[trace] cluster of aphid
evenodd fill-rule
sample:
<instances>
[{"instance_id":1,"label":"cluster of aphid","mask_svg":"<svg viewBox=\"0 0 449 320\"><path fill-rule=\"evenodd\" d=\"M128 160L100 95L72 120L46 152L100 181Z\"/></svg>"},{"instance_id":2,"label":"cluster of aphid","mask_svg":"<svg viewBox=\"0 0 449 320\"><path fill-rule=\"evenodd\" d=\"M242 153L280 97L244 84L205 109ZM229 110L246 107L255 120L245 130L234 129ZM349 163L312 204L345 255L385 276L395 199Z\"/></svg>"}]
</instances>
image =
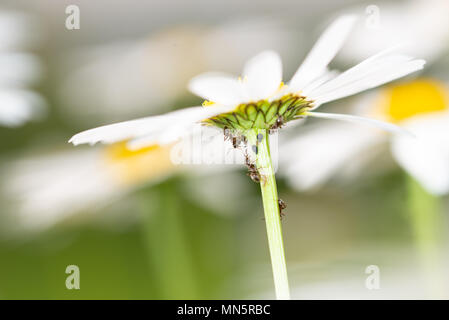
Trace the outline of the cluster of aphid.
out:
<instances>
[{"instance_id":1,"label":"cluster of aphid","mask_svg":"<svg viewBox=\"0 0 449 320\"><path fill-rule=\"evenodd\" d=\"M243 135L234 135L231 129L225 127L223 130L225 140L230 140L234 148L238 148L242 147L245 151L245 163L248 169L247 175L251 178L251 180L259 184L261 180L261 176L255 164L250 160L250 156L248 155L247 146L247 138ZM255 148L254 152L257 154L257 146L254 146Z\"/></svg>"},{"instance_id":2,"label":"cluster of aphid","mask_svg":"<svg viewBox=\"0 0 449 320\"><path fill-rule=\"evenodd\" d=\"M242 147L245 151L245 163L248 169L247 175L251 178L252 181L256 183L260 183L263 179L257 167L248 154L247 147L247 138L243 135L234 135L231 129L224 127L223 131L224 135L224 139L232 142L233 148L237 148ZM282 116L279 116L275 124L270 128L269 133L271 134L275 130L281 128L284 124ZM281 219L285 215L283 211L287 206L285 202L281 199L278 199L279 212ZM257 155L258 148L256 145L252 145L252 151ZM262 141L263 137L260 133L257 138L259 142Z\"/></svg>"},{"instance_id":3,"label":"cluster of aphid","mask_svg":"<svg viewBox=\"0 0 449 320\"><path fill-rule=\"evenodd\" d=\"M232 144L234 148L238 148L242 146L246 146L247 142L247 138L243 135L234 135L232 131L232 130L227 127L224 127L223 131L224 135L224 139L227 140L231 141Z\"/></svg>"}]
</instances>

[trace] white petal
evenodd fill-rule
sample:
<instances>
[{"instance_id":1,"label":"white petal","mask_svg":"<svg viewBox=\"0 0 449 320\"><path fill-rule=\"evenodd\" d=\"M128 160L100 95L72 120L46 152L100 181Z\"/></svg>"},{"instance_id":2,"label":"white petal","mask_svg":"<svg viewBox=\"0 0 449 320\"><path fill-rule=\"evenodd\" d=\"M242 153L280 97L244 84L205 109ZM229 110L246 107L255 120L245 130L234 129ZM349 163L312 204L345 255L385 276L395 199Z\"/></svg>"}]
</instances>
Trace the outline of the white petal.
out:
<instances>
[{"instance_id":1,"label":"white petal","mask_svg":"<svg viewBox=\"0 0 449 320\"><path fill-rule=\"evenodd\" d=\"M229 75L218 73L206 73L199 75L190 80L188 87L191 92L207 100L215 102L224 105L235 105L240 103L247 99L244 94L244 89L242 83L238 81L239 80Z\"/></svg>"},{"instance_id":2,"label":"white petal","mask_svg":"<svg viewBox=\"0 0 449 320\"><path fill-rule=\"evenodd\" d=\"M340 82L339 76L324 85L327 89L318 88L310 94L310 98L316 101L316 107L324 103L345 97L379 86L407 75L411 73L422 69L425 63L425 60L406 60L409 58L405 56L396 56L391 59L386 59L386 63L375 67L365 74L358 75L354 74L354 76L349 78L344 81Z\"/></svg>"},{"instance_id":3,"label":"white petal","mask_svg":"<svg viewBox=\"0 0 449 320\"><path fill-rule=\"evenodd\" d=\"M302 64L291 79L289 86L294 92L302 89L306 85L320 76L325 72L328 65L338 52L342 46L357 19L356 16L351 15L347 15L341 17L332 23L324 32L310 52Z\"/></svg>"},{"instance_id":4,"label":"white petal","mask_svg":"<svg viewBox=\"0 0 449 320\"><path fill-rule=\"evenodd\" d=\"M103 156L98 149L86 149L84 150L74 150L48 154L44 156L35 156L27 158L15 159L13 163L7 164L2 176L7 196L17 204L16 210L18 226L36 229L44 229L55 224L79 211L95 207L117 197L122 192L110 172L105 168Z\"/></svg>"},{"instance_id":5,"label":"white petal","mask_svg":"<svg viewBox=\"0 0 449 320\"><path fill-rule=\"evenodd\" d=\"M374 11L377 9L372 6L366 7L367 11L366 19L361 20L348 40L351 45L342 49L341 56L347 60L362 59L370 55L379 48L386 47L399 42L408 42L410 45L408 52L420 57L432 60L445 53L445 49L449 33L449 19L447 19L447 12L449 12L449 2L445 0L413 0L407 2L406 6L396 1L385 2L380 7L380 11ZM354 10L360 10L360 7ZM372 7L371 11L367 10Z\"/></svg>"},{"instance_id":6,"label":"white petal","mask_svg":"<svg viewBox=\"0 0 449 320\"><path fill-rule=\"evenodd\" d=\"M373 145L378 143L383 136L378 134L375 130L367 130L358 126L350 125L339 123L331 123L327 126L319 125L313 126L310 128L305 128L291 140L285 143L281 144L279 155L280 155L280 174L285 176L290 184L295 188L302 191L318 187L337 175L351 167L357 166L360 167L366 159L361 160L362 163L357 163L360 159L359 155L370 149Z\"/></svg>"},{"instance_id":7,"label":"white petal","mask_svg":"<svg viewBox=\"0 0 449 320\"><path fill-rule=\"evenodd\" d=\"M245 65L243 74L245 87L250 99L255 101L265 99L273 94L280 86L282 79L282 64L281 59L277 53L273 51L265 51L250 59Z\"/></svg>"},{"instance_id":8,"label":"white petal","mask_svg":"<svg viewBox=\"0 0 449 320\"><path fill-rule=\"evenodd\" d=\"M111 143L153 135L156 137L155 142L163 135L176 130L180 126L186 126L229 110L229 107L219 106L214 107L193 107L175 111L162 115L143 118L104 126L84 131L73 136L69 141L75 145L87 143L94 144L98 142Z\"/></svg>"},{"instance_id":9,"label":"white petal","mask_svg":"<svg viewBox=\"0 0 449 320\"><path fill-rule=\"evenodd\" d=\"M396 45L380 52L366 59L342 73L331 81L325 83L316 90L314 94L322 94L358 79L363 78L376 71L381 67L386 66L390 67L404 62L412 60L412 58L404 55L393 54L393 52L404 46L401 45Z\"/></svg>"},{"instance_id":10,"label":"white petal","mask_svg":"<svg viewBox=\"0 0 449 320\"><path fill-rule=\"evenodd\" d=\"M195 124L196 123L184 123L174 122L162 130L155 131L151 133L141 136L137 137L133 139L127 143L127 147L131 150L137 150L154 144L165 145L172 143L183 137L190 135Z\"/></svg>"},{"instance_id":11,"label":"white petal","mask_svg":"<svg viewBox=\"0 0 449 320\"><path fill-rule=\"evenodd\" d=\"M43 68L40 60L36 55L28 53L0 53L0 86L4 87L23 86L32 85L38 80L39 80L43 72Z\"/></svg>"},{"instance_id":12,"label":"white petal","mask_svg":"<svg viewBox=\"0 0 449 320\"><path fill-rule=\"evenodd\" d=\"M422 69L425 62L422 60L415 60L411 57L404 55L392 53L403 47L403 45L399 44L378 53L365 60L334 78L313 89L308 91L308 96L312 99L316 101L316 106L326 102L348 96L398 78L412 72Z\"/></svg>"},{"instance_id":13,"label":"white petal","mask_svg":"<svg viewBox=\"0 0 449 320\"><path fill-rule=\"evenodd\" d=\"M398 136L393 139L391 148L394 156L401 166L430 192L437 195L441 195L449 193L449 114L436 113L425 116L417 116L404 123L405 127L417 135L417 139L407 139L404 137Z\"/></svg>"},{"instance_id":14,"label":"white petal","mask_svg":"<svg viewBox=\"0 0 449 320\"><path fill-rule=\"evenodd\" d=\"M338 120L346 121L356 123L362 123L367 124L392 133L405 135L409 139L414 138L413 134L406 130L398 126L385 122L373 119L352 115L344 114L340 114L317 112L307 112L305 115L319 118Z\"/></svg>"},{"instance_id":15,"label":"white petal","mask_svg":"<svg viewBox=\"0 0 449 320\"><path fill-rule=\"evenodd\" d=\"M40 118L45 113L46 103L44 99L38 94L32 91L19 89L5 89L0 91L0 125L14 127L22 124L32 119Z\"/></svg>"},{"instance_id":16,"label":"white petal","mask_svg":"<svg viewBox=\"0 0 449 320\"><path fill-rule=\"evenodd\" d=\"M310 93L311 92L322 85L323 84L338 76L339 72L335 70L330 71L326 69L326 72L322 75L316 79L305 86L301 91L303 95L307 96L311 96Z\"/></svg>"}]
</instances>

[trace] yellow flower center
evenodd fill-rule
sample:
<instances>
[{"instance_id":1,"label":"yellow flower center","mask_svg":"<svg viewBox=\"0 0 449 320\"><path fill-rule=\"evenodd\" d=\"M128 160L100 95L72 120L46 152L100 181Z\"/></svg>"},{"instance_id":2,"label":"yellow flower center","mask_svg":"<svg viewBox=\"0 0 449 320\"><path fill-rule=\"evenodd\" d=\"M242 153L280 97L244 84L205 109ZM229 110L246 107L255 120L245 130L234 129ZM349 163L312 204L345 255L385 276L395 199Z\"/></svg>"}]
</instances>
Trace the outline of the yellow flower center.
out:
<instances>
[{"instance_id":1,"label":"yellow flower center","mask_svg":"<svg viewBox=\"0 0 449 320\"><path fill-rule=\"evenodd\" d=\"M206 107L215 105L215 102L207 100L205 100L202 104L202 106Z\"/></svg>"},{"instance_id":2,"label":"yellow flower center","mask_svg":"<svg viewBox=\"0 0 449 320\"><path fill-rule=\"evenodd\" d=\"M386 115L389 121L394 122L399 122L419 114L423 114L446 110L448 106L447 90L444 85L437 81L430 79L421 79L390 87L386 89L381 97L381 102L380 104L382 113Z\"/></svg>"},{"instance_id":3,"label":"yellow flower center","mask_svg":"<svg viewBox=\"0 0 449 320\"><path fill-rule=\"evenodd\" d=\"M136 184L158 179L168 174L174 170L174 166L170 159L170 152L171 146L164 146L154 145L135 150L131 150L127 148L127 141L111 145L105 148L104 157L105 160L114 177L118 179L119 183L130 184Z\"/></svg>"}]
</instances>

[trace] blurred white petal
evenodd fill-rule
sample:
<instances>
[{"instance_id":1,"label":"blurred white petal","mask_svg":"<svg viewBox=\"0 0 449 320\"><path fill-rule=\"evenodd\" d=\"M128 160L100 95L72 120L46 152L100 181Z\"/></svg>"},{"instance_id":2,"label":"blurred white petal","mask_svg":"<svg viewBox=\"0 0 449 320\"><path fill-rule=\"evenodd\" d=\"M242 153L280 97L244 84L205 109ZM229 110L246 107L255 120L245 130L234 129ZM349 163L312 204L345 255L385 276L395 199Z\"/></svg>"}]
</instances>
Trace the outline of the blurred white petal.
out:
<instances>
[{"instance_id":1,"label":"blurred white petal","mask_svg":"<svg viewBox=\"0 0 449 320\"><path fill-rule=\"evenodd\" d=\"M415 139L408 139L405 137L397 136L393 139L391 148L394 156L400 165L412 176L417 180L430 192L438 195L447 194L449 191L449 113L435 113L434 114L424 115L414 117L404 123L404 127L414 133L418 137Z\"/></svg>"},{"instance_id":2,"label":"blurred white petal","mask_svg":"<svg viewBox=\"0 0 449 320\"><path fill-rule=\"evenodd\" d=\"M387 47L404 42L408 44L407 51L416 56L430 60L434 60L443 54L447 48L447 42L449 38L449 19L446 18L449 11L449 2L446 0L408 0L400 3L388 3L384 2L372 8L370 12L366 11L366 19L361 19L349 37L348 42L352 44L342 49L341 56L346 60L352 61L362 59L373 54L380 48ZM355 12L362 12L367 10L367 6L353 8Z\"/></svg>"},{"instance_id":3,"label":"blurred white petal","mask_svg":"<svg viewBox=\"0 0 449 320\"><path fill-rule=\"evenodd\" d=\"M229 111L229 107L219 106L213 106L209 107L195 107L187 108L175 111L162 115L132 120L104 126L84 131L73 136L69 141L75 145L87 143L92 145L98 142L109 143L107 144L131 139L144 137L150 135L155 135L155 142L164 144L167 143L163 138L164 134L169 134L171 129L176 129L178 125L193 124L206 118L211 117L223 112ZM183 131L178 132L179 137L183 135Z\"/></svg>"},{"instance_id":4,"label":"blurred white petal","mask_svg":"<svg viewBox=\"0 0 449 320\"><path fill-rule=\"evenodd\" d=\"M318 118L347 121L350 122L363 124L367 124L392 133L396 134L400 134L405 136L409 139L413 139L415 137L410 132L396 125L386 122L381 121L374 119L362 117L354 115L344 114L325 113L319 112L307 112L306 115Z\"/></svg>"},{"instance_id":5,"label":"blurred white petal","mask_svg":"<svg viewBox=\"0 0 449 320\"><path fill-rule=\"evenodd\" d=\"M310 92L311 92L325 83L326 83L339 75L339 72L335 70L329 71L331 70L326 70L321 76L317 78L313 81L308 84L301 90L301 94L305 96L310 96Z\"/></svg>"},{"instance_id":6,"label":"blurred white petal","mask_svg":"<svg viewBox=\"0 0 449 320\"><path fill-rule=\"evenodd\" d=\"M43 72L43 68L40 59L36 55L28 53L0 53L0 87L22 86L31 85L41 78Z\"/></svg>"},{"instance_id":7,"label":"blurred white petal","mask_svg":"<svg viewBox=\"0 0 449 320\"><path fill-rule=\"evenodd\" d=\"M264 51L249 60L245 65L243 73L245 87L251 100L257 101L263 99L265 99L273 94L280 86L282 79L282 64L280 56L275 51Z\"/></svg>"},{"instance_id":8,"label":"blurred white petal","mask_svg":"<svg viewBox=\"0 0 449 320\"><path fill-rule=\"evenodd\" d=\"M244 88L241 82L236 78L232 76L219 73L205 73L200 75L199 75L190 80L188 87L191 92L207 100L215 102L224 105L236 105L244 101L248 98L245 94Z\"/></svg>"},{"instance_id":9,"label":"blurred white petal","mask_svg":"<svg viewBox=\"0 0 449 320\"><path fill-rule=\"evenodd\" d=\"M396 52L404 46L401 45L396 45L386 49L366 59L340 74L331 81L325 83L321 86L317 86L319 94L323 94L352 82L356 79L360 79L368 76L379 69L379 67L386 66L386 67L395 66L399 63L403 63L412 60L412 58L404 55L397 54Z\"/></svg>"},{"instance_id":10,"label":"blurred white petal","mask_svg":"<svg viewBox=\"0 0 449 320\"><path fill-rule=\"evenodd\" d=\"M331 101L352 95L376 87L414 72L422 69L425 63L425 60L410 60L411 58L404 56L394 55L382 60L382 63L375 61L374 64L362 72L353 73L351 69L326 83L322 86L317 88L310 93L312 99L316 101L316 106ZM358 66L353 67L358 69Z\"/></svg>"},{"instance_id":11,"label":"blurred white petal","mask_svg":"<svg viewBox=\"0 0 449 320\"><path fill-rule=\"evenodd\" d=\"M38 94L32 91L15 89L0 89L0 124L6 126L15 127L33 119L40 118L45 113L46 103L44 99Z\"/></svg>"},{"instance_id":12,"label":"blurred white petal","mask_svg":"<svg viewBox=\"0 0 449 320\"><path fill-rule=\"evenodd\" d=\"M10 201L16 202L18 223L28 229L45 229L63 220L76 212L101 203L107 199L116 195L119 190L118 186L106 169L98 149L80 150L70 152L63 152L44 156L19 159L4 168L8 169L3 174L2 183Z\"/></svg>"},{"instance_id":13,"label":"blurred white petal","mask_svg":"<svg viewBox=\"0 0 449 320\"><path fill-rule=\"evenodd\" d=\"M17 11L4 10L0 9L0 51L20 50L27 49L34 47L39 40L40 35L38 23L35 21L35 17L33 15Z\"/></svg>"},{"instance_id":14,"label":"blurred white petal","mask_svg":"<svg viewBox=\"0 0 449 320\"><path fill-rule=\"evenodd\" d=\"M33 119L40 118L45 113L46 103L42 96L27 87L36 84L37 81L41 79L43 72L43 67L41 61L35 54L28 52L28 49L34 48L39 32L38 27L32 15L30 15L16 11L9 11L0 9L0 125L11 127L19 126Z\"/></svg>"},{"instance_id":15,"label":"blurred white petal","mask_svg":"<svg viewBox=\"0 0 449 320\"><path fill-rule=\"evenodd\" d=\"M230 72L239 72L245 60L263 50L274 48L286 57L294 56L299 49L293 43L293 31L298 40L297 30L287 29L284 21L268 16L258 17L232 18L221 23L207 26L184 24L174 27L164 28L160 31L143 34L141 38L134 41L122 40L74 48L61 52L57 67L65 76L58 89L60 104L64 114L71 120L79 120L86 123L86 119L90 120L90 124L95 123L94 116L103 121L114 122L124 119L164 112L189 94L186 85L192 77L208 70L224 70Z\"/></svg>"},{"instance_id":16,"label":"blurred white petal","mask_svg":"<svg viewBox=\"0 0 449 320\"><path fill-rule=\"evenodd\" d=\"M298 190L302 191L312 189L320 186L327 181L338 174L346 168L355 164L358 160L358 155L368 150L382 139L382 134L376 131L366 129L351 125L338 123L332 124L324 125L315 125L314 127L302 130L296 137L281 144L280 151L280 175L285 177L292 186Z\"/></svg>"},{"instance_id":17,"label":"blurred white petal","mask_svg":"<svg viewBox=\"0 0 449 320\"><path fill-rule=\"evenodd\" d=\"M339 18L330 25L324 32L318 40L302 64L291 79L289 85L294 92L300 90L309 83L325 73L328 65L342 47L348 35L357 19L356 16L347 15Z\"/></svg>"}]
</instances>

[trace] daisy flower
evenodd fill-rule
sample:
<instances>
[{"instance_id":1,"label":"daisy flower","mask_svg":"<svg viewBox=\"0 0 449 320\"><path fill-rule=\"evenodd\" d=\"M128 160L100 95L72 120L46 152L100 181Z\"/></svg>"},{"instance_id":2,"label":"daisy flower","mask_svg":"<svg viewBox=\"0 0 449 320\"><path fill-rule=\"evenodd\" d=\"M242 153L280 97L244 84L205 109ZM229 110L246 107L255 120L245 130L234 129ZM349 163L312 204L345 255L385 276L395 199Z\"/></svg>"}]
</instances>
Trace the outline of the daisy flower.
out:
<instances>
[{"instance_id":1,"label":"daisy flower","mask_svg":"<svg viewBox=\"0 0 449 320\"><path fill-rule=\"evenodd\" d=\"M7 196L8 201L14 210L14 225L26 231L33 232L45 230L72 217L83 211L101 208L115 199L119 199L143 185L156 184L177 172L182 166L174 166L170 160L171 145L160 147L149 147L134 151L128 150L124 143L118 143L102 148L96 148L75 152L71 150L60 151L46 154L23 157L5 164L2 172L2 193Z\"/></svg>"},{"instance_id":2,"label":"daisy flower","mask_svg":"<svg viewBox=\"0 0 449 320\"><path fill-rule=\"evenodd\" d=\"M423 68L425 61L395 53L397 46L382 51L342 73L328 70L328 65L342 46L356 20L355 16L343 16L334 22L323 34L287 85L282 83L282 64L279 56L274 51L265 51L254 57L245 65L243 76L238 78L220 73L208 73L197 76L190 81L189 88L192 92L206 100L203 106L187 108L161 115L138 119L100 127L76 134L68 141L75 145L87 143L94 144L98 142L111 143L127 140L129 148L138 148L144 145L171 143L191 132L193 126L199 123L213 124L219 127L245 130L254 128L263 129L273 129L292 120L308 116L346 120L357 120L378 125L387 130L398 131L395 126L368 119L357 118L353 116L318 113L313 111L324 103L346 97L391 81Z\"/></svg>"},{"instance_id":3,"label":"daisy flower","mask_svg":"<svg viewBox=\"0 0 449 320\"><path fill-rule=\"evenodd\" d=\"M447 18L447 12L449 12L449 2L445 0L407 0L399 3L395 2L382 2L377 5L371 5L362 7L354 8L353 12L365 12L365 18L360 20L355 29L349 38L351 46L343 49L340 56L346 60L350 61L371 55L377 51L379 47L386 47L394 45L398 43L403 43L407 45L407 51L426 59L428 61L434 60L442 56L449 48L447 44L449 39L449 21Z\"/></svg>"},{"instance_id":4,"label":"daisy flower","mask_svg":"<svg viewBox=\"0 0 449 320\"><path fill-rule=\"evenodd\" d=\"M35 26L32 21L31 17L18 12L0 10L0 125L10 127L16 127L32 119L40 117L44 112L46 104L44 100L40 95L30 88L34 84L41 78L42 72L42 67L40 59L33 54L29 52L29 46L37 40L29 36L30 30L35 30Z\"/></svg>"},{"instance_id":5,"label":"daisy flower","mask_svg":"<svg viewBox=\"0 0 449 320\"><path fill-rule=\"evenodd\" d=\"M62 150L39 155L30 155L5 162L0 173L2 179L1 190L14 212L13 225L27 232L37 232L46 230L69 219L76 220L81 212L97 213L102 208L145 186L157 185L175 175L186 174L199 185L191 185L186 181L188 191L196 190L194 194L186 191L186 196L222 215L229 216L229 205L223 210L217 210L217 200L222 204L236 198L243 188L237 186L239 182L235 176L229 174L230 166L222 166L219 171L215 165L212 173L207 166L193 166L183 165L182 161L176 162L173 154L183 150L179 148L190 149L189 145L178 144L176 145L152 146L130 151L126 146L126 142L120 142L111 145L79 151L69 150ZM203 156L199 156L199 161L206 161L207 155L223 150L223 138L210 136L211 142L205 142L202 148ZM204 199L212 191L210 187L211 183L218 187L226 183L234 184L235 188L223 191L221 199ZM220 178L209 182L211 173ZM191 159L185 159L186 164L191 163ZM203 179L208 179L208 184L204 183ZM181 155L188 156L187 151Z\"/></svg>"},{"instance_id":6,"label":"daisy flower","mask_svg":"<svg viewBox=\"0 0 449 320\"><path fill-rule=\"evenodd\" d=\"M281 174L285 175L295 188L302 191L318 187L333 177L349 170L349 166L361 169L375 158L376 154L369 150L380 150L382 146L390 148L392 156L402 168L419 182L430 193L436 195L449 194L449 148L447 127L449 127L449 90L447 84L432 78L418 78L414 80L392 85L359 98L353 107L354 112L360 115L394 123L416 136L414 140L402 135L387 136L384 131L372 130L366 130L358 126L343 126L337 123L325 126L321 125L312 126L280 147ZM299 154L299 150L305 149L309 152ZM311 164L315 166L316 170L308 170ZM339 140L338 145L331 145L334 140Z\"/></svg>"},{"instance_id":7,"label":"daisy flower","mask_svg":"<svg viewBox=\"0 0 449 320\"><path fill-rule=\"evenodd\" d=\"M156 144L167 144L172 143L191 133L195 125L202 124L223 129L225 136L238 139L246 148L247 163L252 179L260 182L276 293L278 299L286 299L290 297L289 292L280 218L280 207L269 146L268 135L291 121L311 116L351 121L359 121L379 126L392 132L402 132L397 126L371 119L348 115L320 113L314 111L322 104L358 93L404 76L418 70L422 69L425 62L405 55L396 53L397 47L387 49L371 57L342 73L329 70L328 65L343 45L356 20L356 16L343 16L338 19L324 32L287 85L282 83L282 66L280 56L272 51L265 51L250 59L245 65L242 76L238 78L230 75L215 72L199 75L190 81L189 88L192 92L206 100L203 105L179 110L163 115L145 118L104 126L79 133L71 138L70 142L76 145L85 143L94 144L98 142L108 143L129 140L127 144L131 149Z\"/></svg>"},{"instance_id":8,"label":"daisy flower","mask_svg":"<svg viewBox=\"0 0 449 320\"><path fill-rule=\"evenodd\" d=\"M388 159L393 159L407 173L405 181L407 194L406 201L410 224L415 243L428 284L429 296L446 296L440 280L444 278L444 271L439 249L441 228L443 224L438 197L449 194L449 88L447 84L432 78L418 78L414 80L392 85L362 97L355 103L354 112L362 115L392 122L400 126L415 135L416 139L410 139L403 135L387 136L384 132L355 126L346 126L336 123L324 127L322 123L306 128L303 132L280 147L280 174L285 176L290 185L301 191L317 188L332 178L350 178L368 168L378 170L391 163ZM379 157L389 151L392 157Z\"/></svg>"}]
</instances>

